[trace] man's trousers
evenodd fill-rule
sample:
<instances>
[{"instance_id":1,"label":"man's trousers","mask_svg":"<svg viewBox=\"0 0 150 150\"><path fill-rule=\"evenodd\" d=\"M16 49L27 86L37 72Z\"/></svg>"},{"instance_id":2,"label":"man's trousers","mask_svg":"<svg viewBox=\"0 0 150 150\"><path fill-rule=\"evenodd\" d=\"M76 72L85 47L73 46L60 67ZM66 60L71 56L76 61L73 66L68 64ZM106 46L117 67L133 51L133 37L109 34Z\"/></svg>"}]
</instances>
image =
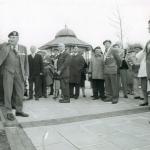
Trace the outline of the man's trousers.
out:
<instances>
[{"instance_id":1,"label":"man's trousers","mask_svg":"<svg viewBox=\"0 0 150 150\"><path fill-rule=\"evenodd\" d=\"M127 70L125 69L121 69L120 71L120 75L122 87L123 93L125 97L128 93L127 80Z\"/></svg>"},{"instance_id":2,"label":"man's trousers","mask_svg":"<svg viewBox=\"0 0 150 150\"><path fill-rule=\"evenodd\" d=\"M13 94L13 102L16 108L17 113L18 112L22 112L23 103L24 89L24 81L21 73L15 73L17 72L13 73L15 74L11 73L5 69L3 73L3 80L4 94L4 98L5 106L9 112L10 111L12 110L12 103L11 105L12 96Z\"/></svg>"},{"instance_id":3,"label":"man's trousers","mask_svg":"<svg viewBox=\"0 0 150 150\"><path fill-rule=\"evenodd\" d=\"M141 77L141 88L143 93L144 99L144 103L148 103L148 95L147 88L147 84L148 80L147 82L147 77Z\"/></svg>"},{"instance_id":4,"label":"man's trousers","mask_svg":"<svg viewBox=\"0 0 150 150\"><path fill-rule=\"evenodd\" d=\"M98 98L99 97L103 98L105 94L104 93L104 80L102 79L92 79L93 83L93 90L94 96L93 94L94 98Z\"/></svg>"},{"instance_id":5,"label":"man's trousers","mask_svg":"<svg viewBox=\"0 0 150 150\"><path fill-rule=\"evenodd\" d=\"M60 78L60 83L62 94L63 101L64 100L70 100L69 86L69 79L67 78L62 78L61 80Z\"/></svg>"},{"instance_id":6,"label":"man's trousers","mask_svg":"<svg viewBox=\"0 0 150 150\"><path fill-rule=\"evenodd\" d=\"M35 88L35 98L37 98L41 97L41 89L42 91L41 87L42 89L41 84L41 80L40 75L38 76L36 76L29 78L29 97L32 98L33 98L33 83L35 85L34 90Z\"/></svg>"},{"instance_id":7,"label":"man's trousers","mask_svg":"<svg viewBox=\"0 0 150 150\"><path fill-rule=\"evenodd\" d=\"M119 89L118 91L118 85L117 74L105 74L105 86L106 94L107 98L115 102L117 102L119 97L118 96L119 94L118 93Z\"/></svg>"},{"instance_id":8,"label":"man's trousers","mask_svg":"<svg viewBox=\"0 0 150 150\"><path fill-rule=\"evenodd\" d=\"M78 98L79 97L80 89L80 84L78 83L71 83L69 84L70 92L70 97L73 97ZM74 90L75 88L75 92Z\"/></svg>"}]
</instances>

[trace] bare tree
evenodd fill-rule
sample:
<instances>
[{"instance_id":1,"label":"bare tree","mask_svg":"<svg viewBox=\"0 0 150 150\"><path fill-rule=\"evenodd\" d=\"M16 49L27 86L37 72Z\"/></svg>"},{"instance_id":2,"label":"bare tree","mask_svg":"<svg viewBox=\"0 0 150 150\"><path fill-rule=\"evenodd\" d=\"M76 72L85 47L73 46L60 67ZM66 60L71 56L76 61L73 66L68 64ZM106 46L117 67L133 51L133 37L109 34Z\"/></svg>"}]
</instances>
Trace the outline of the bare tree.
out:
<instances>
[{"instance_id":1,"label":"bare tree","mask_svg":"<svg viewBox=\"0 0 150 150\"><path fill-rule=\"evenodd\" d=\"M116 36L117 36L119 41L121 42L122 47L122 49L124 44L123 37L123 26L122 19L118 3L117 2L116 0L115 3L115 9L112 14L114 16L110 18L109 16L108 18L110 22L110 25L116 29Z\"/></svg>"}]
</instances>

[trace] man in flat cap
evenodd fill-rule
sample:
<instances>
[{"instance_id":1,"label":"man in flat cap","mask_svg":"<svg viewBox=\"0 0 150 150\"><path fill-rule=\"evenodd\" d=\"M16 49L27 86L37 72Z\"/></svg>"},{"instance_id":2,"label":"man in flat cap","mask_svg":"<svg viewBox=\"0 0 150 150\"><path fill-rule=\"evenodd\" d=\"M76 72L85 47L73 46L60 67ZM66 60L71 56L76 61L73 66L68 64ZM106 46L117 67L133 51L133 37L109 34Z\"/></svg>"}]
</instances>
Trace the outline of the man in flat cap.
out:
<instances>
[{"instance_id":1,"label":"man in flat cap","mask_svg":"<svg viewBox=\"0 0 150 150\"><path fill-rule=\"evenodd\" d=\"M110 46L112 42L109 40L105 40L103 43L103 44L105 47L106 49L107 45L109 47Z\"/></svg>"},{"instance_id":2,"label":"man in flat cap","mask_svg":"<svg viewBox=\"0 0 150 150\"><path fill-rule=\"evenodd\" d=\"M114 48L111 46L111 42L109 40L105 40L107 41L104 41L105 48L104 59L104 71L105 81L106 97L108 97L104 100L107 101L111 101L113 105L114 104L118 103L119 94L118 93L118 89L117 85L118 85L117 75L118 67L120 67L121 61L121 59L120 59L118 51L120 51L116 48Z\"/></svg>"},{"instance_id":3,"label":"man in flat cap","mask_svg":"<svg viewBox=\"0 0 150 150\"><path fill-rule=\"evenodd\" d=\"M28 74L28 62L27 51L25 47L21 45L18 44L19 39L19 35L18 32L14 31L10 33L9 32L8 39L9 37L8 43L3 44L0 50L0 66L2 66L3 70L3 80L4 94L4 98L5 106L7 110L7 119L13 121L15 118L13 114L12 113L12 94L13 96L13 103L15 104L16 112L16 116L27 117L28 117L28 114L27 114L22 111L23 107L23 103L24 87L24 81L27 80Z\"/></svg>"}]
</instances>

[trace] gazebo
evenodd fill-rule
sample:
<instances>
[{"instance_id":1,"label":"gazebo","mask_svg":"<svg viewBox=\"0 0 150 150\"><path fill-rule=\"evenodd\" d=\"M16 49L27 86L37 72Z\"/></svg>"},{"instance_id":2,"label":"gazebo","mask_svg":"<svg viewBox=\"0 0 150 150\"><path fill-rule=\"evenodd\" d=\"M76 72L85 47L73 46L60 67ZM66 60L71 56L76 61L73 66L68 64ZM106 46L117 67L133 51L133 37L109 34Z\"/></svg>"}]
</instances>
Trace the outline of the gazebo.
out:
<instances>
[{"instance_id":1,"label":"gazebo","mask_svg":"<svg viewBox=\"0 0 150 150\"><path fill-rule=\"evenodd\" d=\"M88 44L85 42L77 38L77 37L74 32L70 29L66 28L68 27L66 25L65 28L61 30L56 34L55 39L54 39L51 41L45 44L38 49L42 50L46 50L50 52L51 53L53 53L57 47L59 43L64 43L66 47L66 49L67 49L71 52L74 47L77 46L78 46L78 48L83 50L84 52L84 56L87 62L88 60L89 62L89 51L92 50L92 46L89 44Z\"/></svg>"}]
</instances>

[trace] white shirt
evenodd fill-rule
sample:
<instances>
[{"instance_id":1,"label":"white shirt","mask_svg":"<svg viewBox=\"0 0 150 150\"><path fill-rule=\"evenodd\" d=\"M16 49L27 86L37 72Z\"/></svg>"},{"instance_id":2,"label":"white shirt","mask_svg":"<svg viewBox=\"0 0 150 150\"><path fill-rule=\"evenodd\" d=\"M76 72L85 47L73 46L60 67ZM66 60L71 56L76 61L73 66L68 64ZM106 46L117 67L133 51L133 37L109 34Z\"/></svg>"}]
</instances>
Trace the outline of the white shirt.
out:
<instances>
[{"instance_id":1,"label":"white shirt","mask_svg":"<svg viewBox=\"0 0 150 150\"><path fill-rule=\"evenodd\" d=\"M31 54L31 55L33 59L35 57L35 53Z\"/></svg>"},{"instance_id":2,"label":"white shirt","mask_svg":"<svg viewBox=\"0 0 150 150\"><path fill-rule=\"evenodd\" d=\"M147 77L146 66L146 53L145 55L144 51L139 51L141 52L137 53L136 57L139 63L140 63L140 67L138 73L138 77Z\"/></svg>"},{"instance_id":3,"label":"white shirt","mask_svg":"<svg viewBox=\"0 0 150 150\"><path fill-rule=\"evenodd\" d=\"M15 45L11 45L11 49L16 51L17 53L19 48L18 45L17 43L17 45L13 46Z\"/></svg>"}]
</instances>

